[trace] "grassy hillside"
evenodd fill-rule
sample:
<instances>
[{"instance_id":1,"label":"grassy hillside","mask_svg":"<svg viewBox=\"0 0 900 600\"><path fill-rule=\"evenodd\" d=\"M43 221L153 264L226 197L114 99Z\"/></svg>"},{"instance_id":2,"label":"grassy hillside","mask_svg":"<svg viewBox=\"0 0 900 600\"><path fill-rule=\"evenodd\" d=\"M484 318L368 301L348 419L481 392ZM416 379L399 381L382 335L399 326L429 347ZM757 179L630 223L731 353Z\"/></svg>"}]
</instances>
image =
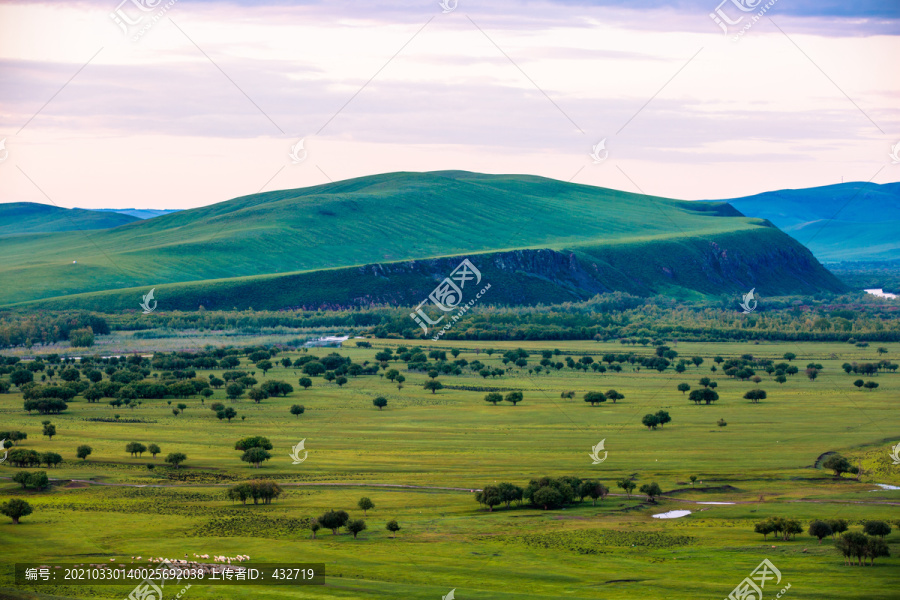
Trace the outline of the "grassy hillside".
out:
<instances>
[{"instance_id":1,"label":"grassy hillside","mask_svg":"<svg viewBox=\"0 0 900 600\"><path fill-rule=\"evenodd\" d=\"M578 250L591 255L591 248L619 248L632 257L615 268L620 274L612 279L595 272L600 288L658 291L671 283L673 269L686 268L684 261L664 265L636 277L631 271L645 269L642 261L666 258L661 245L634 250L650 243L714 243L733 233L748 234L741 245L752 253L784 250L786 255L803 249L762 221L741 216L727 204L686 202L640 195L529 176L440 172L383 174L302 189L256 194L201 208L174 213L85 236L81 231L0 240L0 275L12 284L0 290L0 305L98 291L192 282L202 291L231 283L203 281L396 262L466 254L486 254L525 249ZM342 273L327 291L344 292L323 301L341 303L358 296ZM749 273L739 284L755 284L754 277L770 277L779 282L783 263L776 255L763 273ZM835 279L820 287L829 276L815 263L810 291L841 288ZM256 308L272 305L269 289L254 290L264 301L247 302ZM427 272L428 292L447 272ZM303 295L282 300L281 307L306 303ZM394 295L407 291L392 284ZM699 289L685 278L686 288ZM245 302L235 298L228 307ZM327 279L335 275L326 273L316 276ZM754 243L753 235L766 236ZM530 273L527 263L519 270ZM705 269L698 261L692 268Z\"/></svg>"},{"instance_id":2,"label":"grassy hillside","mask_svg":"<svg viewBox=\"0 0 900 600\"><path fill-rule=\"evenodd\" d=\"M900 183L878 184L856 182L808 189L775 191L729 201L741 214L768 220L808 247L821 261L888 260L900 258L900 240L896 234L900 227Z\"/></svg>"},{"instance_id":3,"label":"grassy hillside","mask_svg":"<svg viewBox=\"0 0 900 600\"><path fill-rule=\"evenodd\" d=\"M116 227L136 221L138 217L112 212L104 212L74 208L70 209L35 203L21 202L15 203L0 204L0 237L23 234L107 229Z\"/></svg>"}]
</instances>

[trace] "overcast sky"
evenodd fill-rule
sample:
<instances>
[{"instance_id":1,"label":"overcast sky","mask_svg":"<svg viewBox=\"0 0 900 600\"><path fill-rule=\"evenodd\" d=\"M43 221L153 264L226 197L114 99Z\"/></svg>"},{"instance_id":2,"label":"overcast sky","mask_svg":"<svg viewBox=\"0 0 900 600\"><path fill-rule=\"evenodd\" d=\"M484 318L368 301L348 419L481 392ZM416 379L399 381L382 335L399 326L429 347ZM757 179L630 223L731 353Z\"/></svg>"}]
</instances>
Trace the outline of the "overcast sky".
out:
<instances>
[{"instance_id":1,"label":"overcast sky","mask_svg":"<svg viewBox=\"0 0 900 600\"><path fill-rule=\"evenodd\" d=\"M446 14L436 0L385 2L222 2L211 0L70 0L63 2L0 2L0 113L0 202L28 201L91 208L191 208L259 191L300 187L382 172L460 169L492 173L528 173L587 184L684 199L732 198L768 190L871 180L882 183L900 180L900 164L891 164L890 149L900 141L900 3L893 1L776 0L769 9L762 0L560 2L447 0ZM598 163L589 154L601 139L606 141ZM303 143L296 164L288 154L300 139ZM730 24L724 32L710 15Z\"/></svg>"}]
</instances>

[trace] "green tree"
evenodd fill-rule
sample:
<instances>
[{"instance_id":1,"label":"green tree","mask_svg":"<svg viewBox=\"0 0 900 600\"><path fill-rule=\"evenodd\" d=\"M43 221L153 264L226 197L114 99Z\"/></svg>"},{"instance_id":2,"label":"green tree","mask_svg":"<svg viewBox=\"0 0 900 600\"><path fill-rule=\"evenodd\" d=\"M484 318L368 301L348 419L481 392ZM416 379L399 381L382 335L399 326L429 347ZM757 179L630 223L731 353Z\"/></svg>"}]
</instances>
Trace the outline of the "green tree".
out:
<instances>
[{"instance_id":1,"label":"green tree","mask_svg":"<svg viewBox=\"0 0 900 600\"><path fill-rule=\"evenodd\" d=\"M171 453L166 457L165 462L171 465L175 468L179 468L180 464L187 460L187 456L183 453L179 452L174 452L176 453Z\"/></svg>"},{"instance_id":2,"label":"green tree","mask_svg":"<svg viewBox=\"0 0 900 600\"><path fill-rule=\"evenodd\" d=\"M305 407L303 405L299 405L295 404L290 407L290 414L297 416L303 415L305 411Z\"/></svg>"},{"instance_id":3,"label":"green tree","mask_svg":"<svg viewBox=\"0 0 900 600\"><path fill-rule=\"evenodd\" d=\"M395 520L391 520L387 522L386 527L387 530L392 533L395 533L401 529L401 528L397 521Z\"/></svg>"},{"instance_id":4,"label":"green tree","mask_svg":"<svg viewBox=\"0 0 900 600\"><path fill-rule=\"evenodd\" d=\"M31 472L21 471L14 474L12 478L12 481L21 485L23 489L27 487Z\"/></svg>"},{"instance_id":5,"label":"green tree","mask_svg":"<svg viewBox=\"0 0 900 600\"><path fill-rule=\"evenodd\" d=\"M503 400L502 394L494 392L490 392L484 396L484 400L493 404L494 406Z\"/></svg>"},{"instance_id":6,"label":"green tree","mask_svg":"<svg viewBox=\"0 0 900 600\"><path fill-rule=\"evenodd\" d=\"M355 540L358 534L368 528L364 520L360 519L355 519L348 522L346 526L349 532L354 535L353 536Z\"/></svg>"},{"instance_id":7,"label":"green tree","mask_svg":"<svg viewBox=\"0 0 900 600\"><path fill-rule=\"evenodd\" d=\"M639 490L641 494L645 494L650 502L655 502L655 497L660 496L662 492L659 486L655 481L651 483L642 485Z\"/></svg>"},{"instance_id":8,"label":"green tree","mask_svg":"<svg viewBox=\"0 0 900 600\"><path fill-rule=\"evenodd\" d=\"M271 458L271 454L263 448L259 447L253 447L246 450L243 454L241 458L242 461L252 464L255 468L259 468L263 462Z\"/></svg>"},{"instance_id":9,"label":"green tree","mask_svg":"<svg viewBox=\"0 0 900 600\"><path fill-rule=\"evenodd\" d=\"M383 397L378 397L374 399L373 400L373 405L377 407L381 411L388 403L387 399Z\"/></svg>"},{"instance_id":10,"label":"green tree","mask_svg":"<svg viewBox=\"0 0 900 600\"><path fill-rule=\"evenodd\" d=\"M257 362L255 366L259 369L263 371L264 375L268 372L267 371L272 369L273 365L271 361L267 360L262 360Z\"/></svg>"},{"instance_id":11,"label":"green tree","mask_svg":"<svg viewBox=\"0 0 900 600\"><path fill-rule=\"evenodd\" d=\"M823 468L833 471L835 478L839 478L843 473L850 471L851 466L848 460L840 454L833 454L826 459L822 464Z\"/></svg>"},{"instance_id":12,"label":"green tree","mask_svg":"<svg viewBox=\"0 0 900 600\"><path fill-rule=\"evenodd\" d=\"M155 444L156 443L152 443L147 446L147 451L151 453L152 457L155 459L156 455L162 452L160 448L159 445Z\"/></svg>"},{"instance_id":13,"label":"green tree","mask_svg":"<svg viewBox=\"0 0 900 600\"><path fill-rule=\"evenodd\" d=\"M2 504L0 504L0 513L10 518L14 524L19 524L19 520L23 517L32 514L33 510L31 506L24 500L17 498L13 498Z\"/></svg>"},{"instance_id":14,"label":"green tree","mask_svg":"<svg viewBox=\"0 0 900 600\"><path fill-rule=\"evenodd\" d=\"M494 506L500 505L503 501L499 486L488 485L481 491L476 493L475 498L477 502L486 506L491 513Z\"/></svg>"},{"instance_id":15,"label":"green tree","mask_svg":"<svg viewBox=\"0 0 900 600\"><path fill-rule=\"evenodd\" d=\"M796 354L791 352L788 352L783 355L783 359L790 361L794 360L796 358Z\"/></svg>"},{"instance_id":16,"label":"green tree","mask_svg":"<svg viewBox=\"0 0 900 600\"><path fill-rule=\"evenodd\" d=\"M317 531L321 529L321 526L316 518L309 518L308 528L311 530L313 539L316 539L316 535Z\"/></svg>"},{"instance_id":17,"label":"green tree","mask_svg":"<svg viewBox=\"0 0 900 600\"><path fill-rule=\"evenodd\" d=\"M648 428L648 430L655 429L660 424L659 419L655 414L646 414L642 419L642 424Z\"/></svg>"},{"instance_id":18,"label":"green tree","mask_svg":"<svg viewBox=\"0 0 900 600\"><path fill-rule=\"evenodd\" d=\"M423 387L427 390L431 390L433 394L438 390L444 388L440 381L434 380L429 380L431 381L426 381Z\"/></svg>"},{"instance_id":19,"label":"green tree","mask_svg":"<svg viewBox=\"0 0 900 600\"><path fill-rule=\"evenodd\" d=\"M808 531L809 535L818 538L820 545L823 538L832 535L832 530L826 521L815 520L810 523Z\"/></svg>"},{"instance_id":20,"label":"green tree","mask_svg":"<svg viewBox=\"0 0 900 600\"><path fill-rule=\"evenodd\" d=\"M759 403L760 400L768 398L765 390L758 389L754 389L746 392L743 397L746 399L751 400L752 403Z\"/></svg>"},{"instance_id":21,"label":"green tree","mask_svg":"<svg viewBox=\"0 0 900 600\"><path fill-rule=\"evenodd\" d=\"M338 511L330 510L317 519L320 524L324 527L332 530L334 536L337 534L337 530L346 525L349 520L349 516L345 511L341 510Z\"/></svg>"},{"instance_id":22,"label":"green tree","mask_svg":"<svg viewBox=\"0 0 900 600\"><path fill-rule=\"evenodd\" d=\"M41 454L41 462L47 465L48 468L50 468L61 463L62 462L62 458L60 454L53 452L46 452Z\"/></svg>"},{"instance_id":23,"label":"green tree","mask_svg":"<svg viewBox=\"0 0 900 600\"><path fill-rule=\"evenodd\" d=\"M56 435L56 429L55 425L51 424L49 422L43 425L43 435L48 437L51 441L54 435Z\"/></svg>"},{"instance_id":24,"label":"green tree","mask_svg":"<svg viewBox=\"0 0 900 600\"><path fill-rule=\"evenodd\" d=\"M685 392L690 391L691 387L688 383L680 383L677 387L678 391L681 391L683 395Z\"/></svg>"},{"instance_id":25,"label":"green tree","mask_svg":"<svg viewBox=\"0 0 900 600\"><path fill-rule=\"evenodd\" d=\"M596 506L597 499L603 499L609 492L608 488L598 481L590 480L582 482L579 491L579 495L583 494L591 498L594 506Z\"/></svg>"},{"instance_id":26,"label":"green tree","mask_svg":"<svg viewBox=\"0 0 900 600\"><path fill-rule=\"evenodd\" d=\"M655 415L657 417L660 428L661 427L670 422L671 422L671 418L668 412L663 410L659 410Z\"/></svg>"},{"instance_id":27,"label":"green tree","mask_svg":"<svg viewBox=\"0 0 900 600\"><path fill-rule=\"evenodd\" d=\"M882 539L891 533L891 527L886 521L874 520L872 521L866 521L863 526L863 529L866 534L873 536L877 536Z\"/></svg>"},{"instance_id":28,"label":"green tree","mask_svg":"<svg viewBox=\"0 0 900 600\"><path fill-rule=\"evenodd\" d=\"M623 478L617 481L617 486L625 491L629 499L630 497L630 493L635 489L636 485L631 479L627 478Z\"/></svg>"},{"instance_id":29,"label":"green tree","mask_svg":"<svg viewBox=\"0 0 900 600\"><path fill-rule=\"evenodd\" d=\"M364 511L364 515L366 515L368 510L373 509L375 506L373 502L367 497L362 497L358 502L357 506Z\"/></svg>"},{"instance_id":30,"label":"green tree","mask_svg":"<svg viewBox=\"0 0 900 600\"><path fill-rule=\"evenodd\" d=\"M28 485L36 490L41 491L49 486L49 479L46 473L42 471L38 471L30 474L28 480Z\"/></svg>"},{"instance_id":31,"label":"green tree","mask_svg":"<svg viewBox=\"0 0 900 600\"><path fill-rule=\"evenodd\" d=\"M244 392L244 387L239 383L230 383L226 388L226 395L229 399L234 400L240 397Z\"/></svg>"},{"instance_id":32,"label":"green tree","mask_svg":"<svg viewBox=\"0 0 900 600\"><path fill-rule=\"evenodd\" d=\"M515 406L520 402L523 401L523 393L519 391L508 392L504 399L504 400L511 403Z\"/></svg>"},{"instance_id":33,"label":"green tree","mask_svg":"<svg viewBox=\"0 0 900 600\"><path fill-rule=\"evenodd\" d=\"M698 478L696 475L691 475L689 478L692 488L693 488Z\"/></svg>"},{"instance_id":34,"label":"green tree","mask_svg":"<svg viewBox=\"0 0 900 600\"><path fill-rule=\"evenodd\" d=\"M299 385L303 387L305 389L307 389L312 386L312 380L308 377L303 377L298 380Z\"/></svg>"},{"instance_id":35,"label":"green tree","mask_svg":"<svg viewBox=\"0 0 900 600\"><path fill-rule=\"evenodd\" d=\"M76 456L84 461L92 452L92 448L88 445L80 445L77 447Z\"/></svg>"},{"instance_id":36,"label":"green tree","mask_svg":"<svg viewBox=\"0 0 900 600\"><path fill-rule=\"evenodd\" d=\"M602 403L607 400L606 396L601 392L588 392L583 396L584 401L590 403L591 406L595 406L595 404Z\"/></svg>"}]
</instances>

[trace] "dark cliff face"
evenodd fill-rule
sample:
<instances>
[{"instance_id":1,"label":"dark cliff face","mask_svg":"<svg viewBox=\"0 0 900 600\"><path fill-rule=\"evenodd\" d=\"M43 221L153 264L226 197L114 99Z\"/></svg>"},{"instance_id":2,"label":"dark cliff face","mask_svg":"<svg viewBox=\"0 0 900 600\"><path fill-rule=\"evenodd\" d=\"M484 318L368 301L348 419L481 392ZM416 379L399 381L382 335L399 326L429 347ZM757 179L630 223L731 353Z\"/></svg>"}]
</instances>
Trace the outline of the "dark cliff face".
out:
<instances>
[{"instance_id":1,"label":"dark cliff face","mask_svg":"<svg viewBox=\"0 0 900 600\"><path fill-rule=\"evenodd\" d=\"M712 295L743 293L754 287L765 295L807 294L822 292L844 292L847 288L821 265L808 250L775 228L762 229L721 235L714 238L651 242L634 246L578 247L571 250L537 249L446 257L415 261L374 264L331 272L336 279L331 285L339 285L350 291L343 303L328 303L327 308L345 308L378 304L414 306L427 299L429 294L467 258L480 273L481 282L469 281L462 291L466 302L487 284L491 286L482 301L491 304L523 305L546 304L586 299L598 294L615 291L647 296L679 288ZM327 307L312 298L295 306L310 309Z\"/></svg>"}]
</instances>

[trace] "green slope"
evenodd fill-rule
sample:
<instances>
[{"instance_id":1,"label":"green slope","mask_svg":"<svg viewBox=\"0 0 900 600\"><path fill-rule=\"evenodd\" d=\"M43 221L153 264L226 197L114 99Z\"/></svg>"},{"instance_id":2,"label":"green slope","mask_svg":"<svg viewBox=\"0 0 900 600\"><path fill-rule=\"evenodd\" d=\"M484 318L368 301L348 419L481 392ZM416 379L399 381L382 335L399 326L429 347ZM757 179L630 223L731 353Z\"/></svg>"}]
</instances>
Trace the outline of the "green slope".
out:
<instances>
[{"instance_id":1,"label":"green slope","mask_svg":"<svg viewBox=\"0 0 900 600\"><path fill-rule=\"evenodd\" d=\"M880 184L854 182L806 189L776 191L728 201L743 214L768 220L811 249L818 259L825 261L871 261L900 259L900 198L900 183Z\"/></svg>"},{"instance_id":2,"label":"green slope","mask_svg":"<svg viewBox=\"0 0 900 600\"><path fill-rule=\"evenodd\" d=\"M134 216L116 213L74 208L68 209L36 203L21 202L0 204L0 237L4 236L37 233L48 233L68 231L107 229L127 224L139 220Z\"/></svg>"},{"instance_id":3,"label":"green slope","mask_svg":"<svg viewBox=\"0 0 900 600\"><path fill-rule=\"evenodd\" d=\"M522 175L485 175L464 172L390 173L307 188L258 194L134 223L106 231L74 232L0 239L0 277L11 283L0 289L0 305L96 291L337 268L466 254L493 253L523 249L597 248L682 240L714 240L732 232L752 234L777 231L761 220L743 217L727 204L684 202ZM671 276L661 269L643 282L627 285L628 276L619 277L617 288L637 287L648 293L664 287ZM784 235L755 245L799 251L795 242ZM826 274L817 272L819 290L842 287ZM338 284L326 288L336 293L336 304L352 300ZM303 304L300 297L285 304ZM429 282L437 275L428 271Z\"/></svg>"}]
</instances>

